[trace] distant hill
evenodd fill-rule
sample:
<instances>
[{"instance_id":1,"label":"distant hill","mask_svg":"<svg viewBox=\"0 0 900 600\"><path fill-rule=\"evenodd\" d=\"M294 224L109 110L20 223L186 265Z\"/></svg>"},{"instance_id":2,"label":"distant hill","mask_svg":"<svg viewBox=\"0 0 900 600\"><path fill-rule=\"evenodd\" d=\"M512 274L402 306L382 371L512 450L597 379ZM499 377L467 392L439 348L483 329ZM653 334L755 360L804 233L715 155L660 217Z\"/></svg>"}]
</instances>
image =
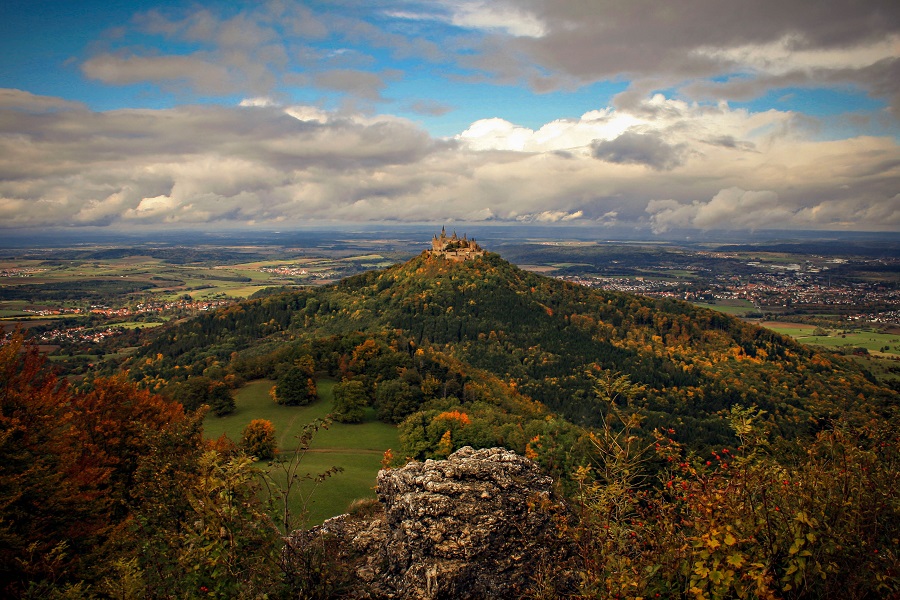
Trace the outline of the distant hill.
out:
<instances>
[{"instance_id":1,"label":"distant hill","mask_svg":"<svg viewBox=\"0 0 900 600\"><path fill-rule=\"evenodd\" d=\"M674 427L680 440L697 448L734 441L723 415L732 405L755 405L767 411L776 432L786 438L813 432L847 412L878 414L884 406L898 402L896 393L882 387L852 362L802 346L789 338L729 316L681 302L590 289L521 270L493 253L460 263L425 253L403 264L354 276L330 286L281 293L250 300L169 328L126 364L133 377L157 388L194 375L276 376L301 355L312 356L317 371L362 381L381 418L400 423L408 454L421 457L436 453L446 424L435 424L443 414L463 414L482 428L462 427L462 416L448 426L446 445L491 445L500 442L519 451L546 432L550 412L579 427L601 424L607 408L595 398L596 376L622 373L644 388L629 405L646 416L645 429Z\"/></svg>"}]
</instances>

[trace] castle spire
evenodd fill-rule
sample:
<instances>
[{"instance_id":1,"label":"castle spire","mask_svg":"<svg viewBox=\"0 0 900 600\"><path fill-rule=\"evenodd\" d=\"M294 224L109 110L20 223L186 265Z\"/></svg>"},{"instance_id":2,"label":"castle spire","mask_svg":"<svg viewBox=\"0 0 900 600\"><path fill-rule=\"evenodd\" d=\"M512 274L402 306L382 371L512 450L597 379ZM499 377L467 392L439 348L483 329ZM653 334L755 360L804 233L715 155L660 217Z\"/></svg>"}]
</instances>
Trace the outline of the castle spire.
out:
<instances>
[{"instance_id":1,"label":"castle spire","mask_svg":"<svg viewBox=\"0 0 900 600\"><path fill-rule=\"evenodd\" d=\"M433 234L431 255L436 256L441 256L453 261L463 261L472 259L481 256L485 253L477 244L474 237L470 240L465 232L461 239L455 230L450 238L446 233L446 228L442 227L440 237Z\"/></svg>"}]
</instances>

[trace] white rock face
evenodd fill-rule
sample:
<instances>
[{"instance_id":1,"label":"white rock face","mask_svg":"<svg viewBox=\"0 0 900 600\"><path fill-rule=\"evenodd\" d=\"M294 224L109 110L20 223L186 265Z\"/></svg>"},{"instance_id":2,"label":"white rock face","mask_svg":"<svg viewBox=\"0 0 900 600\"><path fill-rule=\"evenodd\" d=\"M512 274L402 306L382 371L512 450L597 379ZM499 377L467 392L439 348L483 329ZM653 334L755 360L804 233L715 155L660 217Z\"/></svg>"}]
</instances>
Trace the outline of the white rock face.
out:
<instances>
[{"instance_id":1,"label":"white rock face","mask_svg":"<svg viewBox=\"0 0 900 600\"><path fill-rule=\"evenodd\" d=\"M563 516L565 508L552 494L552 479L542 474L533 462L503 448L475 450L465 446L445 460L414 462L398 469L380 471L376 489L384 515L363 521L346 515L330 520L315 530L295 533L290 543L312 543L318 535L326 535L338 554L355 562L354 597L420 599L519 598L531 583L538 566L559 549L554 516Z\"/></svg>"}]
</instances>

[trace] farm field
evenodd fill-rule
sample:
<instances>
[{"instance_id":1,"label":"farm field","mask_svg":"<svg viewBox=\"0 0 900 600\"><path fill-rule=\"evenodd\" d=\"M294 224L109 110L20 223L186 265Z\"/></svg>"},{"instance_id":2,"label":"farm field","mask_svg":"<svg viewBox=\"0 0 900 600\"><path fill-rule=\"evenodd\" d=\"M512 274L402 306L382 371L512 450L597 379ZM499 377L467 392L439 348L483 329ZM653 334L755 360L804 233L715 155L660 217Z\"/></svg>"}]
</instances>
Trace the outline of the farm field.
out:
<instances>
[{"instance_id":1,"label":"farm field","mask_svg":"<svg viewBox=\"0 0 900 600\"><path fill-rule=\"evenodd\" d=\"M303 471L315 475L335 466L340 466L345 470L324 481L314 492L309 503L309 524L315 525L330 517L346 512L347 507L354 499L372 497L376 474L380 468L384 451L399 446L397 428L375 420L372 413L368 420L359 424L334 423L327 429L320 429L313 439L312 448L302 457ZM253 419L265 419L271 421L275 427L280 452L284 458L288 458L304 425L329 414L333 405L332 389L335 381L322 379L317 383L320 400L306 407L291 407L274 404L268 393L274 382L270 380L258 380L249 383L235 392L236 412L224 417L207 416L204 422L204 436L212 440L224 434L237 443L240 439L243 428ZM299 512L301 505L295 504L292 509Z\"/></svg>"},{"instance_id":2,"label":"farm field","mask_svg":"<svg viewBox=\"0 0 900 600\"><path fill-rule=\"evenodd\" d=\"M743 316L752 312L758 312L758 309L749 301L740 299L732 300L718 300L715 304L707 303L693 303L697 306L736 316Z\"/></svg>"},{"instance_id":3,"label":"farm field","mask_svg":"<svg viewBox=\"0 0 900 600\"><path fill-rule=\"evenodd\" d=\"M101 259L70 257L45 260L24 259L3 261L0 266L5 275L0 283L0 310L14 310L38 303L50 305L56 308L76 302L81 305L101 302L117 306L136 301L171 301L188 296L195 300L219 298L246 298L261 289L275 285L297 285L321 283L366 269L388 266L394 262L381 256L365 255L358 256L259 260L250 262L229 263L224 255L221 261L215 261L213 256L202 256L208 260L188 264L141 255L112 256ZM103 249L96 249L95 254L103 254Z\"/></svg>"}]
</instances>

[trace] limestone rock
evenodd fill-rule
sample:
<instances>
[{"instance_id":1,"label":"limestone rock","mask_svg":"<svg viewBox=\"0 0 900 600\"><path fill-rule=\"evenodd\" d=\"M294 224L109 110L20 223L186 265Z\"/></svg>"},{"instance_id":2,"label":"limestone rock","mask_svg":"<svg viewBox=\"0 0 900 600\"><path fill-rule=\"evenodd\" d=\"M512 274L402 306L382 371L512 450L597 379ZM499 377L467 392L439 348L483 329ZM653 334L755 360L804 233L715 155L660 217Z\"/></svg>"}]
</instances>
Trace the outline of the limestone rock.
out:
<instances>
[{"instance_id":1,"label":"limestone rock","mask_svg":"<svg viewBox=\"0 0 900 600\"><path fill-rule=\"evenodd\" d=\"M520 598L543 561L552 560L557 550L556 519L565 509L552 493L552 479L543 475L532 461L501 448L475 450L465 446L445 460L414 462L398 469L380 471L376 489L384 513L364 520L346 515L332 519L313 531L294 533L288 544L309 543L318 536L328 537L333 556L356 571L349 595L360 598L391 598L414 599Z\"/></svg>"}]
</instances>

